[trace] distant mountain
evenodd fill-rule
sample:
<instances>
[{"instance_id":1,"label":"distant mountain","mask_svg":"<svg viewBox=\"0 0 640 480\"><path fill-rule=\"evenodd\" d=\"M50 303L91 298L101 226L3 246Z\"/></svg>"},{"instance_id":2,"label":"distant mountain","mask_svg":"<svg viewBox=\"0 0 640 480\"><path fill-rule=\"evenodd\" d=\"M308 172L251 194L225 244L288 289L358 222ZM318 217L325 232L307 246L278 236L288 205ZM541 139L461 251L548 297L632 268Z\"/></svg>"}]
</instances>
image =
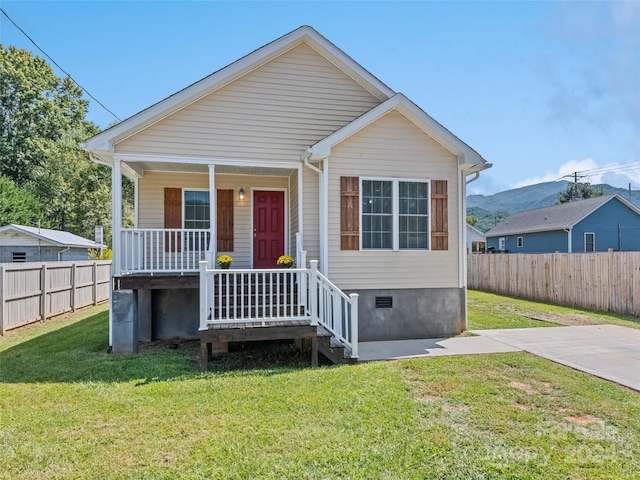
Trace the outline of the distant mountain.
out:
<instances>
[{"instance_id":1,"label":"distant mountain","mask_svg":"<svg viewBox=\"0 0 640 480\"><path fill-rule=\"evenodd\" d=\"M522 211L554 205L558 202L558 193L566 189L569 182L565 181L547 182L505 191L490 195L471 195L467 197L467 215L475 216L479 220L476 228L484 232L490 229L510 214ZM608 194L616 193L625 199L629 201L629 190L613 187L607 184L591 185L595 188L601 188ZM640 190L631 190L631 202L640 208Z\"/></svg>"}]
</instances>

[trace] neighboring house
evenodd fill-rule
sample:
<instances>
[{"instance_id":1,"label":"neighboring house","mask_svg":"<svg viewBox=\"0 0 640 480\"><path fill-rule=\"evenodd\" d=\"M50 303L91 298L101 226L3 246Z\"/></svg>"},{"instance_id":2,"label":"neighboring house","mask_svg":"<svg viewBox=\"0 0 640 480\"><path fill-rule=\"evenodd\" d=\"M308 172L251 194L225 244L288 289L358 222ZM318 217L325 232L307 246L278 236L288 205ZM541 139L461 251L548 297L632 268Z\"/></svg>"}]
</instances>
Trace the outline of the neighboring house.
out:
<instances>
[{"instance_id":1,"label":"neighboring house","mask_svg":"<svg viewBox=\"0 0 640 480\"><path fill-rule=\"evenodd\" d=\"M22 262L59 261L85 260L89 258L88 249L100 249L101 245L91 240L63 231L9 224L0 228L0 263Z\"/></svg>"},{"instance_id":2,"label":"neighboring house","mask_svg":"<svg viewBox=\"0 0 640 480\"><path fill-rule=\"evenodd\" d=\"M466 183L490 166L481 156L401 94L393 91L313 29L305 25L88 140L84 146L94 160L113 167L114 247L115 319L130 314L137 324L139 338L195 337L225 319L243 322L285 319L294 310L303 321L319 311L320 323L333 332L359 319L359 340L407 339L458 333L466 327L466 276L465 209ZM295 287L304 308L275 308L276 314L259 313L278 282L270 271L282 253L294 256L301 271ZM135 228L121 228L121 174L132 180L135 186ZM232 270L214 270L216 257L222 253L233 257ZM318 290L307 288L312 262L319 259ZM216 287L202 285L197 274L200 260L210 261L205 275ZM359 315L345 307L359 293Z\"/></svg>"},{"instance_id":3,"label":"neighboring house","mask_svg":"<svg viewBox=\"0 0 640 480\"><path fill-rule=\"evenodd\" d=\"M466 230L467 253L485 253L486 249L486 241L485 236L482 232L471 225L467 223Z\"/></svg>"},{"instance_id":4,"label":"neighboring house","mask_svg":"<svg viewBox=\"0 0 640 480\"><path fill-rule=\"evenodd\" d=\"M500 252L516 253L589 252L603 252L612 249L616 251L640 251L640 209L618 195L606 195L517 213L507 218L485 234L487 239L487 248Z\"/></svg>"}]
</instances>

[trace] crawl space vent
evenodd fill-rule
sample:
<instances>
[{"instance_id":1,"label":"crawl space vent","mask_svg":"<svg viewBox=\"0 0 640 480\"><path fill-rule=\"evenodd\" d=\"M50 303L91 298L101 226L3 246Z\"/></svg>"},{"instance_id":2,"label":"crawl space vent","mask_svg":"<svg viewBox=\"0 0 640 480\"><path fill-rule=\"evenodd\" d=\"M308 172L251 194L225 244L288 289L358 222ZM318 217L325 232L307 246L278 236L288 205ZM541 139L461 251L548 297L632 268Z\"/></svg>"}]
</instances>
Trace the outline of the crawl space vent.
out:
<instances>
[{"instance_id":1,"label":"crawl space vent","mask_svg":"<svg viewBox=\"0 0 640 480\"><path fill-rule=\"evenodd\" d=\"M390 296L376 296L375 299L375 308L392 308L393 304L392 297Z\"/></svg>"}]
</instances>

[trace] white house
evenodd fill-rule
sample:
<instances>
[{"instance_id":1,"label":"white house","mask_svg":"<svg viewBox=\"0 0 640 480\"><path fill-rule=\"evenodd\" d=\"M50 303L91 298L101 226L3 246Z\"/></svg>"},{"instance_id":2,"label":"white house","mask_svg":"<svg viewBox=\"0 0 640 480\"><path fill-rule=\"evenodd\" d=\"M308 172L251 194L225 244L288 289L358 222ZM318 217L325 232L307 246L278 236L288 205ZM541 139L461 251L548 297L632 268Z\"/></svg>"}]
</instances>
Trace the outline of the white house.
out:
<instances>
[{"instance_id":1,"label":"white house","mask_svg":"<svg viewBox=\"0 0 640 480\"><path fill-rule=\"evenodd\" d=\"M140 339L193 336L226 326L269 325L295 320L315 327L316 321L356 354L358 341L416 338L459 333L466 326L466 281L465 204L466 186L491 164L403 95L392 90L309 26L303 26L88 140L84 146L93 160L113 167L113 233L115 306L112 323L118 322L118 313L133 319ZM277 279L276 260L284 253L297 258L293 288L292 300L275 294ZM135 183L135 228L121 228L121 174ZM223 253L234 258L231 270L216 269L215 258ZM117 336L114 343L135 341L131 335ZM209 261L198 277L199 261Z\"/></svg>"},{"instance_id":2,"label":"white house","mask_svg":"<svg viewBox=\"0 0 640 480\"><path fill-rule=\"evenodd\" d=\"M12 224L0 227L0 263L84 260L89 258L88 249L101 249L103 245L69 232Z\"/></svg>"},{"instance_id":3,"label":"white house","mask_svg":"<svg viewBox=\"0 0 640 480\"><path fill-rule=\"evenodd\" d=\"M484 253L486 250L486 239L484 233L467 223L466 230L467 253Z\"/></svg>"}]
</instances>

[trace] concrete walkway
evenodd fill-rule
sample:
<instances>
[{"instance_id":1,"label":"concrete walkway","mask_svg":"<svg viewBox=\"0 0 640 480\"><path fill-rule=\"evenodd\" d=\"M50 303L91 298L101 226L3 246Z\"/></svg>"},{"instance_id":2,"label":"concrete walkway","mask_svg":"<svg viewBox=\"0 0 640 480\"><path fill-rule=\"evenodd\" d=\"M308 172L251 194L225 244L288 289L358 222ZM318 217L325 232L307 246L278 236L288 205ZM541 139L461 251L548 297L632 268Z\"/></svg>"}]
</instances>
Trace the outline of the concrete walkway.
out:
<instances>
[{"instance_id":1,"label":"concrete walkway","mask_svg":"<svg viewBox=\"0 0 640 480\"><path fill-rule=\"evenodd\" d=\"M452 355L494 353L524 351L640 391L640 330L610 325L488 330L477 330L471 331L478 337L463 337L377 342L364 342L359 345L360 361Z\"/></svg>"}]
</instances>

